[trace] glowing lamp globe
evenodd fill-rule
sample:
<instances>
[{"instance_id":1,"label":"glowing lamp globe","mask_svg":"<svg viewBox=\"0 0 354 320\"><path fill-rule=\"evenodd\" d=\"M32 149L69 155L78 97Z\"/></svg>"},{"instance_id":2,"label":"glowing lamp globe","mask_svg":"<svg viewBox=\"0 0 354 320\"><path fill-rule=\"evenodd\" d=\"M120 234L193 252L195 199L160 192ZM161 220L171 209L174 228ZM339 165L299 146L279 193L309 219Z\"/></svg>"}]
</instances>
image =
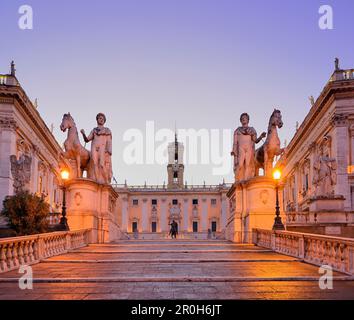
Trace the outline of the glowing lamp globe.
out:
<instances>
[{"instance_id":1,"label":"glowing lamp globe","mask_svg":"<svg viewBox=\"0 0 354 320\"><path fill-rule=\"evenodd\" d=\"M67 170L63 170L61 173L61 177L64 181L69 179L69 172Z\"/></svg>"},{"instance_id":2,"label":"glowing lamp globe","mask_svg":"<svg viewBox=\"0 0 354 320\"><path fill-rule=\"evenodd\" d=\"M281 176L281 171L277 169L275 171L274 169L273 175L273 179L276 180L280 180Z\"/></svg>"}]
</instances>

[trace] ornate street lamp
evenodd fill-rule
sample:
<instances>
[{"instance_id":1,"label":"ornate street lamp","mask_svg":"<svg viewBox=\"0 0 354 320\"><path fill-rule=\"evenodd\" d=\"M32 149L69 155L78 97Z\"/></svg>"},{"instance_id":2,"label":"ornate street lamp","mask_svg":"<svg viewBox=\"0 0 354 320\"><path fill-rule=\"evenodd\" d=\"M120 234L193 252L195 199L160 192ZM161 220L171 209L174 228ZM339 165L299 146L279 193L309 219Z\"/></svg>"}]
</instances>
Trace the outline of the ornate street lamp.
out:
<instances>
[{"instance_id":1,"label":"ornate street lamp","mask_svg":"<svg viewBox=\"0 0 354 320\"><path fill-rule=\"evenodd\" d=\"M69 227L67 222L66 213L66 181L69 180L69 173L67 170L63 170L61 173L61 177L63 181L63 194L62 213L62 217L60 221L60 226L61 230L68 231L69 231Z\"/></svg>"},{"instance_id":2,"label":"ornate street lamp","mask_svg":"<svg viewBox=\"0 0 354 320\"><path fill-rule=\"evenodd\" d=\"M275 212L276 216L274 221L273 230L285 230L285 228L282 222L280 215L279 196L279 181L281 177L281 171L278 169L277 169L273 171L273 178L276 182L276 210Z\"/></svg>"}]
</instances>

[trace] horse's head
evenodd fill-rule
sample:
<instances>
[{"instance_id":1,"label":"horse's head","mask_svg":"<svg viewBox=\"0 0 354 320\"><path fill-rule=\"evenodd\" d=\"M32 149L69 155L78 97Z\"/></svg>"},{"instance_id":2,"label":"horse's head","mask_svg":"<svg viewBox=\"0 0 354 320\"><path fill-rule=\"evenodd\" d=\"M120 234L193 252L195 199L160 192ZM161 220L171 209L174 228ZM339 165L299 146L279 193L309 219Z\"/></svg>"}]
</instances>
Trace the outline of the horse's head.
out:
<instances>
[{"instance_id":1,"label":"horse's head","mask_svg":"<svg viewBox=\"0 0 354 320\"><path fill-rule=\"evenodd\" d=\"M60 129L64 132L67 130L65 129L70 129L74 124L73 118L71 116L69 112L68 114L64 114L63 117L62 122L60 126Z\"/></svg>"},{"instance_id":2,"label":"horse's head","mask_svg":"<svg viewBox=\"0 0 354 320\"><path fill-rule=\"evenodd\" d=\"M276 109L275 108L271 116L270 121L270 126L274 126L273 125L279 128L282 128L283 124L281 111Z\"/></svg>"}]
</instances>

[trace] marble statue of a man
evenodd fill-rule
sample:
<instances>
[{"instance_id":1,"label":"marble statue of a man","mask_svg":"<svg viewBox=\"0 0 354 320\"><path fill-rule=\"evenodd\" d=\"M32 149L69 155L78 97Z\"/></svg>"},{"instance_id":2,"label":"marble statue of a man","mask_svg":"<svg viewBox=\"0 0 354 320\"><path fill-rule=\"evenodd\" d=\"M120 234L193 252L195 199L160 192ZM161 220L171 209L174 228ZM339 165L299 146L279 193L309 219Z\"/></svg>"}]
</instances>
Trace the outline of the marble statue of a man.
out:
<instances>
[{"instance_id":1,"label":"marble statue of a man","mask_svg":"<svg viewBox=\"0 0 354 320\"><path fill-rule=\"evenodd\" d=\"M92 141L91 146L91 160L93 163L93 169L96 182L110 184L112 177L112 165L111 161L112 151L112 134L110 129L103 126L106 122L106 117L102 112L96 115L97 127L92 130L88 137L86 135L84 130L82 128L81 132L86 143Z\"/></svg>"},{"instance_id":2,"label":"marble statue of a man","mask_svg":"<svg viewBox=\"0 0 354 320\"><path fill-rule=\"evenodd\" d=\"M255 146L259 141L267 135L264 131L257 139L257 134L255 129L253 127L249 127L249 116L247 113L243 113L240 118L242 126L237 128L234 133L233 149L230 155L234 156L234 166L235 180L240 181L249 179L255 176Z\"/></svg>"},{"instance_id":3,"label":"marble statue of a man","mask_svg":"<svg viewBox=\"0 0 354 320\"><path fill-rule=\"evenodd\" d=\"M331 196L333 192L333 187L336 183L336 172L337 166L335 158L329 158L328 151L326 145L322 145L320 148L318 157L314 163L314 174L313 183L316 189L316 196Z\"/></svg>"}]
</instances>

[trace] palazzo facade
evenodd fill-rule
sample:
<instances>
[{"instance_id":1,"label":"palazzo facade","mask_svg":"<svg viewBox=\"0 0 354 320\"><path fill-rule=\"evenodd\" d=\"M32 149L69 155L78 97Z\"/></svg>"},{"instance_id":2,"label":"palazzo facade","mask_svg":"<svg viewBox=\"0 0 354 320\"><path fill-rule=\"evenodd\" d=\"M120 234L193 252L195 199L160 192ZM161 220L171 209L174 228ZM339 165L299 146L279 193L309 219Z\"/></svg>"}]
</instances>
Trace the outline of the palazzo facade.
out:
<instances>
[{"instance_id":1,"label":"palazzo facade","mask_svg":"<svg viewBox=\"0 0 354 320\"><path fill-rule=\"evenodd\" d=\"M128 233L129 237L137 237L147 239L168 237L170 228L169 224L174 220L178 225L178 229L179 237L186 238L192 238L223 237L227 220L227 216L229 211L228 206L227 192L231 185L223 183L214 186L204 185L185 185L183 182L184 173L183 154L184 146L178 141L176 136L175 142L169 144L168 151L169 159L167 167L168 181L168 185L154 186L138 186L116 185L115 190L119 195L118 202L119 210L121 213L121 226L122 230Z\"/></svg>"},{"instance_id":2,"label":"palazzo facade","mask_svg":"<svg viewBox=\"0 0 354 320\"><path fill-rule=\"evenodd\" d=\"M293 230L354 237L354 102L354 69L341 70L337 64L335 70L319 96L315 101L313 98L311 109L298 129L287 148L286 154L279 160L278 165L282 170L284 189L283 194L284 208L287 218L287 230Z\"/></svg>"},{"instance_id":3,"label":"palazzo facade","mask_svg":"<svg viewBox=\"0 0 354 320\"><path fill-rule=\"evenodd\" d=\"M35 104L29 99L16 77L14 68L10 74L0 75L0 210L2 207L2 202L6 196L14 194L17 189L24 188L31 192L44 197L49 204L51 212L57 212L61 211L62 201L62 184L60 172L64 168L70 169L70 164L61 155L62 149L52 133L44 122L37 110ZM3 217L0 217L0 224L5 224Z\"/></svg>"}]
</instances>

